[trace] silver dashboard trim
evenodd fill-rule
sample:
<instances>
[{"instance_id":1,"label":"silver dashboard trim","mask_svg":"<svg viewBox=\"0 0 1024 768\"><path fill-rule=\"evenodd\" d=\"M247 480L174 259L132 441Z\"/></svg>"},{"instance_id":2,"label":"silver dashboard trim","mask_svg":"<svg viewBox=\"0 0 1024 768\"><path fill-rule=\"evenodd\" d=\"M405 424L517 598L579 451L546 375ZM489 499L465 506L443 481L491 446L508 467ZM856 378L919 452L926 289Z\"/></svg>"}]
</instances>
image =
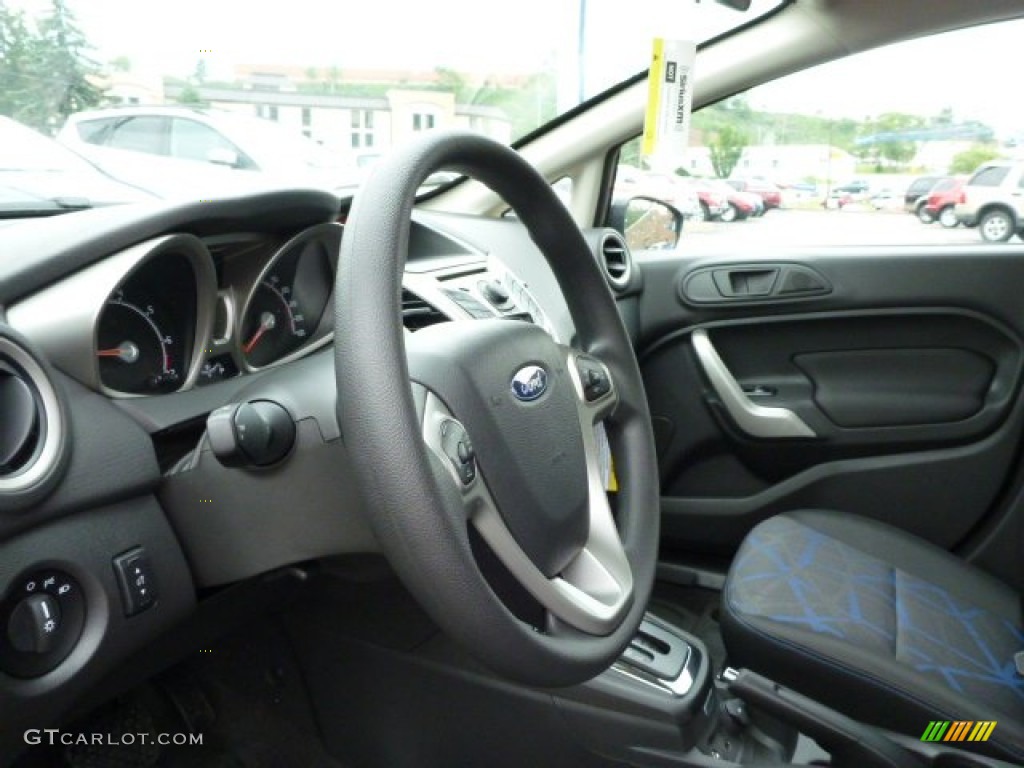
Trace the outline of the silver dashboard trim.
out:
<instances>
[{"instance_id":1,"label":"silver dashboard trim","mask_svg":"<svg viewBox=\"0 0 1024 768\"><path fill-rule=\"evenodd\" d=\"M191 388L196 381L210 337L217 294L216 276L211 257L204 243L192 234L173 234L152 239L128 248L89 266L11 306L6 314L10 325L36 342L53 364L85 385L112 397L121 398L144 397L148 395L116 391L105 386L100 377L98 361L95 353L99 319L110 297L144 265L166 254L183 255L192 268L196 294L196 317L186 375L177 391Z\"/></svg>"},{"instance_id":2,"label":"silver dashboard trim","mask_svg":"<svg viewBox=\"0 0 1024 768\"><path fill-rule=\"evenodd\" d=\"M309 340L290 353L264 366L251 366L243 349L242 330L249 307L261 283L278 262L298 246L317 237L322 237L327 247L332 269L336 269L344 226L337 222L326 222L303 230L278 247L251 281L244 289L244 298L232 328L234 339L233 350L242 370L249 373L269 369L303 357L331 342L333 338L333 310L334 284L330 286L326 305L315 330Z\"/></svg>"},{"instance_id":3,"label":"silver dashboard trim","mask_svg":"<svg viewBox=\"0 0 1024 768\"><path fill-rule=\"evenodd\" d=\"M46 372L27 351L6 337L0 337L0 357L7 357L22 369L37 392L41 401L42 411L41 417L44 425L44 435L42 445L27 466L13 474L0 477L0 494L9 494L23 491L38 483L57 463L66 427L56 392Z\"/></svg>"}]
</instances>

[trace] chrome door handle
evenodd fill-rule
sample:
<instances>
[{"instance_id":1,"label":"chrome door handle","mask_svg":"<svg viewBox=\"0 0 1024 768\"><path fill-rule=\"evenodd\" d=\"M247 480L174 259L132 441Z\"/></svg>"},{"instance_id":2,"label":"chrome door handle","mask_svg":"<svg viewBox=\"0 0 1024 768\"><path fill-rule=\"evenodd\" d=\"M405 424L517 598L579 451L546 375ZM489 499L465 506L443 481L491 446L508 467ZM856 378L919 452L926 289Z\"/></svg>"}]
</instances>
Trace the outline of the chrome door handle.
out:
<instances>
[{"instance_id":1,"label":"chrome door handle","mask_svg":"<svg viewBox=\"0 0 1024 768\"><path fill-rule=\"evenodd\" d=\"M752 437L774 439L813 438L817 435L797 414L786 408L763 406L752 402L728 369L712 344L705 329L698 329L692 333L692 341L695 352L707 378L726 410L740 430Z\"/></svg>"}]
</instances>

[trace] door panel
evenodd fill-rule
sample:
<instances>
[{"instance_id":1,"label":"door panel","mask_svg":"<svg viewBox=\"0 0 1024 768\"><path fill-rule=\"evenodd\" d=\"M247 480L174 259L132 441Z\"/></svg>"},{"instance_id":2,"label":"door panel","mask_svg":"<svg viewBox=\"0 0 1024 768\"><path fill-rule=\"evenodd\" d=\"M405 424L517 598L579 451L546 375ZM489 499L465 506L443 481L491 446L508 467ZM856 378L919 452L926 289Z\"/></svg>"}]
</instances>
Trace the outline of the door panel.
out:
<instances>
[{"instance_id":1,"label":"door panel","mask_svg":"<svg viewBox=\"0 0 1024 768\"><path fill-rule=\"evenodd\" d=\"M1024 357L1024 304L1016 287L1024 283L1024 248L967 248L960 251L896 247L855 250L848 247L766 258L766 263L820 276L831 292L795 300L772 292L756 301L693 301L693 275L729 274L737 264L750 271L752 262L719 257L688 259L640 255L646 286L640 309L640 358L656 433L662 485L663 530L666 550L728 555L756 522L780 511L809 507L833 509L887 521L951 550L998 519L1000 494L1016 464L1024 414L1020 396ZM790 412L809 432L759 430L747 410ZM700 343L709 344L735 386L732 392L708 363ZM737 391L747 402L739 411L734 401Z\"/></svg>"}]
</instances>

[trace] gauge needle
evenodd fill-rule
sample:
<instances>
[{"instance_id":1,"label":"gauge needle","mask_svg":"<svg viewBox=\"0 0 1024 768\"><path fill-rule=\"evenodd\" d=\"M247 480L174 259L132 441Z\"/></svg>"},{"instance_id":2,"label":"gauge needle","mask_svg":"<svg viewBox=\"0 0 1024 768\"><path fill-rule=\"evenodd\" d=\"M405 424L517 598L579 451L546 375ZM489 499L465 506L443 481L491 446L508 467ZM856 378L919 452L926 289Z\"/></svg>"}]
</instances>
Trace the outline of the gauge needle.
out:
<instances>
[{"instance_id":1,"label":"gauge needle","mask_svg":"<svg viewBox=\"0 0 1024 768\"><path fill-rule=\"evenodd\" d=\"M273 329L276 325L276 318L273 313L267 311L260 314L260 323L258 328L249 341L244 345L243 350L245 354L249 354L266 332Z\"/></svg>"},{"instance_id":2,"label":"gauge needle","mask_svg":"<svg viewBox=\"0 0 1024 768\"><path fill-rule=\"evenodd\" d=\"M139 358L139 349L137 345L130 341L124 341L116 347L108 349L97 350L97 356L102 357L114 357L126 363L135 363Z\"/></svg>"}]
</instances>

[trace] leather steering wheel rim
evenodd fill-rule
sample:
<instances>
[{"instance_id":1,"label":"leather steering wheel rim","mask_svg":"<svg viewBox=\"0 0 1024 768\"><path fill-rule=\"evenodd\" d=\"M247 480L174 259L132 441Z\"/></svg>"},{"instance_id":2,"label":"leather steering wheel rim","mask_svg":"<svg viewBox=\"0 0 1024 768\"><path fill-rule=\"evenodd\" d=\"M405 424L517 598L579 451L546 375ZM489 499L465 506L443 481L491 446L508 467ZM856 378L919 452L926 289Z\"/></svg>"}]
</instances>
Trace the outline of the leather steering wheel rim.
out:
<instances>
[{"instance_id":1,"label":"leather steering wheel rim","mask_svg":"<svg viewBox=\"0 0 1024 768\"><path fill-rule=\"evenodd\" d=\"M546 181L513 150L475 133L431 132L381 160L356 195L344 232L335 290L335 352L338 418L368 521L382 549L403 582L437 624L486 665L509 678L531 685L555 687L579 683L607 669L634 636L649 598L657 558L659 510L657 467L650 419L637 362L611 293L580 230ZM607 626L589 632L555 619L542 628L532 627L515 617L490 588L471 553L463 498L446 462L424 442L423 408L414 396L407 346L427 331L407 336L401 322L401 289L416 191L430 174L453 169L485 184L508 201L549 263L566 299L577 333L572 350L602 363L614 383L616 404L604 422L612 448L619 485L616 520L618 537L632 578L627 602ZM450 324L471 340L483 334L536 345L543 332L525 324L494 320ZM552 378L568 378L567 367L551 357ZM489 402L498 409L502 395L491 394ZM489 468L481 455L482 478L487 481ZM434 348L427 357L444 356Z\"/></svg>"}]
</instances>

